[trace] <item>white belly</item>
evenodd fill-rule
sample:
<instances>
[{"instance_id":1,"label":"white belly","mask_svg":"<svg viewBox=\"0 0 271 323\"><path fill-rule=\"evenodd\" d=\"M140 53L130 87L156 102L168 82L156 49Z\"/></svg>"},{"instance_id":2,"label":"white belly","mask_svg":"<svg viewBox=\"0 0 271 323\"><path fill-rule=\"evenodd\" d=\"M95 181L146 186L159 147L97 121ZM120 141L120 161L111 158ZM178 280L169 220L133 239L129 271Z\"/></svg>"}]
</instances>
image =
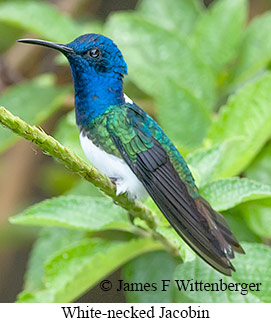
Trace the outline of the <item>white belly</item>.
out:
<instances>
[{"instance_id":1,"label":"white belly","mask_svg":"<svg viewBox=\"0 0 271 323\"><path fill-rule=\"evenodd\" d=\"M91 140L80 132L80 140L81 146L87 158L101 173L105 174L109 177L117 179L116 183L117 189L117 195L127 192L130 199L142 199L148 195L146 191L141 183L134 174L124 160L111 154L109 154L100 148L93 144Z\"/></svg>"}]
</instances>

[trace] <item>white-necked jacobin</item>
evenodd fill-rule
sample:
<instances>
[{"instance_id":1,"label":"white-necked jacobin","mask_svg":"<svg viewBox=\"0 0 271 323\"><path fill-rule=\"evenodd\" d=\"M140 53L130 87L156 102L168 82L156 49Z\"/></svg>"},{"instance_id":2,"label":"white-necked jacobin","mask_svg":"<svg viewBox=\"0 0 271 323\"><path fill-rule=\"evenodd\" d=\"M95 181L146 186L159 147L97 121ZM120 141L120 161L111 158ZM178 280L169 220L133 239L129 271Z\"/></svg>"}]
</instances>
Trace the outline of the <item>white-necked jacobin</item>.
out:
<instances>
[{"instance_id":1,"label":"white-necked jacobin","mask_svg":"<svg viewBox=\"0 0 271 323\"><path fill-rule=\"evenodd\" d=\"M215 269L226 275L231 275L231 271L235 271L230 259L234 258L234 252L245 253L228 226L223 216L214 210L206 200L200 195L188 166L179 152L157 123L145 112L123 93L123 78L127 71L127 66L120 51L113 41L106 37L98 34L86 34L65 45L36 39L19 39L20 42L40 45L52 48L61 52L67 57L72 71L75 93L75 99L76 121L80 131L80 140L82 148L89 161L101 171L110 177L117 185L117 194L127 192L130 199L141 199L148 192L159 208L176 231L191 248L202 258Z\"/></svg>"}]
</instances>

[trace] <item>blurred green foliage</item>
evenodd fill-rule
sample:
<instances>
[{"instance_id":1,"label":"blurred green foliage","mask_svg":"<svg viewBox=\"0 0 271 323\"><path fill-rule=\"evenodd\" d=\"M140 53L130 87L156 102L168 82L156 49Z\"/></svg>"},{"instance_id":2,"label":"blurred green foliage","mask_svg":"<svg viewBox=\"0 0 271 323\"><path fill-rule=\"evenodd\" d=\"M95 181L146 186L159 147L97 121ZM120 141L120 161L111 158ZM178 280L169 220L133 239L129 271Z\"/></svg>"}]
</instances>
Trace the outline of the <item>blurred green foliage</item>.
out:
<instances>
[{"instance_id":1,"label":"blurred green foliage","mask_svg":"<svg viewBox=\"0 0 271 323\"><path fill-rule=\"evenodd\" d=\"M17 116L18 116L32 124L40 124L46 120L55 112L60 108L70 90L71 87L63 86L55 88L55 81L53 76L44 74L28 82L26 82L10 87L1 97L1 105L4 106ZM4 150L14 143L18 137L6 129L1 126L0 131L1 142L0 143L0 151Z\"/></svg>"},{"instance_id":2,"label":"blurred green foliage","mask_svg":"<svg viewBox=\"0 0 271 323\"><path fill-rule=\"evenodd\" d=\"M22 32L31 32L42 38L59 42L68 42L84 32L100 32L114 39L122 51L129 68L128 80L125 84L128 94L135 100L150 99L155 107L154 114L166 132L185 155L202 193L217 210L224 211L235 234L242 242L247 255L237 256L233 263L237 270L231 278L224 277L195 257L165 221L160 221L160 232L177 246L181 256L177 259L164 251L158 242L147 238L138 237L138 228L130 222L127 214L121 209L86 183L71 181L67 187L74 187L63 196L44 201L11 218L12 223L21 225L51 227L42 229L32 251L26 273L24 290L18 297L19 302L58 302L73 301L118 267L123 266L123 276L126 281L158 282L162 279L194 279L212 282L222 278L226 282L262 282L262 292L242 295L233 292L217 293L199 292L181 293L171 288L168 293L137 293L127 292L127 302L271 302L271 249L260 241L271 239L271 151L270 147L271 126L271 74L270 70L271 54L271 12L255 18L247 25L248 0L218 0L208 9L203 8L199 0L140 0L136 11L112 13L103 26L95 22L83 23L63 14L47 3L26 1L0 3L0 23L8 34L1 44L0 51L4 52ZM67 94L72 93L71 86L57 86L52 76L42 75L30 81L13 86L0 97L0 103L30 123L40 124L60 108ZM56 139L82 156L73 111L61 118L55 131ZM5 129L0 129L0 150L4 151L17 139ZM144 228L144 223L137 221L138 225Z\"/></svg>"}]
</instances>

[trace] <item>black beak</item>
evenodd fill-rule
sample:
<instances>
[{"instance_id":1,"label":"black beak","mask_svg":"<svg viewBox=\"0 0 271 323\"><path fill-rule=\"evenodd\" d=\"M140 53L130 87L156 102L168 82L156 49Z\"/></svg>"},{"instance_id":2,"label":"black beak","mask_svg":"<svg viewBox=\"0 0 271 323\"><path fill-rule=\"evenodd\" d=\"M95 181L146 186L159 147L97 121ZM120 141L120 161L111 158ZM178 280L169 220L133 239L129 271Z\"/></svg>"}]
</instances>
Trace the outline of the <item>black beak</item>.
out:
<instances>
[{"instance_id":1,"label":"black beak","mask_svg":"<svg viewBox=\"0 0 271 323\"><path fill-rule=\"evenodd\" d=\"M53 43L53 42L36 39L18 39L20 40L16 40L19 42L32 44L39 45L47 47L52 48L61 52L65 55L74 53L74 49L70 48L63 44Z\"/></svg>"}]
</instances>

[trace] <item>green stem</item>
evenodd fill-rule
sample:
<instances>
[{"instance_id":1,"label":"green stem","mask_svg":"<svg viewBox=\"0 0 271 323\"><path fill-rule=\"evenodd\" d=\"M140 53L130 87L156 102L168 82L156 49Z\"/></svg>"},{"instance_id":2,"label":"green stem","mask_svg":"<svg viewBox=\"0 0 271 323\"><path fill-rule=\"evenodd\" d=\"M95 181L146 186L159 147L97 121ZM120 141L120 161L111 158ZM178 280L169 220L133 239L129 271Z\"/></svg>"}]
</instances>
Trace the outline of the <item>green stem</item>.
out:
<instances>
[{"instance_id":1,"label":"green stem","mask_svg":"<svg viewBox=\"0 0 271 323\"><path fill-rule=\"evenodd\" d=\"M46 154L50 155L74 173L90 182L107 195L113 198L115 202L130 213L134 217L138 217L146 222L151 231L154 238L160 240L166 248L171 250L176 256L176 247L172 245L170 241L167 240L156 232L157 224L155 218L155 213L153 212L140 202L136 201L130 201L125 194L117 196L116 193L116 186L112 183L108 177L102 174L95 168L88 164L82 159L74 153L62 145L55 139L45 133L42 129L35 126L31 126L21 119L15 116L3 107L0 107L0 123L11 130L15 133L24 138L31 141L43 150Z\"/></svg>"}]
</instances>

